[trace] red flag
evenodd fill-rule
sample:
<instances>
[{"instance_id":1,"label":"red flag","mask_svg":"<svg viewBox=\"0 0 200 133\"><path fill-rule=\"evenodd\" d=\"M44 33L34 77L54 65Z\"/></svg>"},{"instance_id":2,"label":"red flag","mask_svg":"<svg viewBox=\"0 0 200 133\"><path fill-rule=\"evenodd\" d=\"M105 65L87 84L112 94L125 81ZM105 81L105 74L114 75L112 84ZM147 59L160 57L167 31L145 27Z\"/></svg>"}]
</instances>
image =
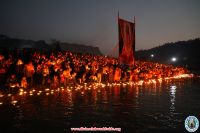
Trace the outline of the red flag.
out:
<instances>
[{"instance_id":1,"label":"red flag","mask_svg":"<svg viewBox=\"0 0 200 133\"><path fill-rule=\"evenodd\" d=\"M118 18L118 22L119 36L119 58L120 64L134 65L135 59L135 23L129 22L125 20Z\"/></svg>"}]
</instances>

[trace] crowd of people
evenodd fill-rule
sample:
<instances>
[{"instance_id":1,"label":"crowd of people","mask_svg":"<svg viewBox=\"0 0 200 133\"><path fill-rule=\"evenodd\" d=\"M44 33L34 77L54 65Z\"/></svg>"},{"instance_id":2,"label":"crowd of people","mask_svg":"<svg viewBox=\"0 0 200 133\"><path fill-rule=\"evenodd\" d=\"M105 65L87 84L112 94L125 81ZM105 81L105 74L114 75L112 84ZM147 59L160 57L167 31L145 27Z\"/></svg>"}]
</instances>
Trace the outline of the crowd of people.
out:
<instances>
[{"instance_id":1,"label":"crowd of people","mask_svg":"<svg viewBox=\"0 0 200 133\"><path fill-rule=\"evenodd\" d=\"M100 56L85 54L77 54L70 52L57 52L59 51L49 52L34 51L32 52L24 51L22 52L16 51L14 52L0 53L0 85L10 87L21 87L25 88L32 87L50 87L67 86L70 84L82 84L86 82L90 82L105 83L135 81L142 80L157 79L165 77L170 77L175 76L186 73L188 71L181 67L175 67L171 65L140 61L136 61L134 66L130 66L119 64L117 58L110 57L104 56Z\"/></svg>"}]
</instances>

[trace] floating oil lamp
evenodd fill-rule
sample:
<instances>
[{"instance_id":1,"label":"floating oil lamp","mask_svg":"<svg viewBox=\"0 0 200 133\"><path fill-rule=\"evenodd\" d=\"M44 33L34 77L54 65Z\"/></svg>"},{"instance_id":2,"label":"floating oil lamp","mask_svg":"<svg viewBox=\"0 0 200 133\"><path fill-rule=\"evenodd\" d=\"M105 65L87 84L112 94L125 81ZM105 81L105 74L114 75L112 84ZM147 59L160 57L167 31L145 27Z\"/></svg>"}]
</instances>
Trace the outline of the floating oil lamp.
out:
<instances>
[{"instance_id":1,"label":"floating oil lamp","mask_svg":"<svg viewBox=\"0 0 200 133\"><path fill-rule=\"evenodd\" d=\"M160 78L157 80L161 83L162 82L162 78Z\"/></svg>"},{"instance_id":2,"label":"floating oil lamp","mask_svg":"<svg viewBox=\"0 0 200 133\"><path fill-rule=\"evenodd\" d=\"M128 85L126 83L122 83L123 87L124 86Z\"/></svg>"},{"instance_id":3,"label":"floating oil lamp","mask_svg":"<svg viewBox=\"0 0 200 133\"><path fill-rule=\"evenodd\" d=\"M156 84L156 82L153 78L152 83Z\"/></svg>"},{"instance_id":4,"label":"floating oil lamp","mask_svg":"<svg viewBox=\"0 0 200 133\"><path fill-rule=\"evenodd\" d=\"M107 86L104 84L102 84L103 89L105 87Z\"/></svg>"},{"instance_id":5,"label":"floating oil lamp","mask_svg":"<svg viewBox=\"0 0 200 133\"><path fill-rule=\"evenodd\" d=\"M18 101L14 100L15 101L11 101L11 104L15 105Z\"/></svg>"},{"instance_id":6,"label":"floating oil lamp","mask_svg":"<svg viewBox=\"0 0 200 133\"><path fill-rule=\"evenodd\" d=\"M23 95L23 92L19 92L19 95Z\"/></svg>"},{"instance_id":7,"label":"floating oil lamp","mask_svg":"<svg viewBox=\"0 0 200 133\"><path fill-rule=\"evenodd\" d=\"M46 89L45 90L45 91L49 91L49 88L48 88Z\"/></svg>"},{"instance_id":8,"label":"floating oil lamp","mask_svg":"<svg viewBox=\"0 0 200 133\"><path fill-rule=\"evenodd\" d=\"M11 84L10 87L13 88L20 86L17 84Z\"/></svg>"},{"instance_id":9,"label":"floating oil lamp","mask_svg":"<svg viewBox=\"0 0 200 133\"><path fill-rule=\"evenodd\" d=\"M141 85L145 82L142 80L140 81L139 81L137 85Z\"/></svg>"}]
</instances>

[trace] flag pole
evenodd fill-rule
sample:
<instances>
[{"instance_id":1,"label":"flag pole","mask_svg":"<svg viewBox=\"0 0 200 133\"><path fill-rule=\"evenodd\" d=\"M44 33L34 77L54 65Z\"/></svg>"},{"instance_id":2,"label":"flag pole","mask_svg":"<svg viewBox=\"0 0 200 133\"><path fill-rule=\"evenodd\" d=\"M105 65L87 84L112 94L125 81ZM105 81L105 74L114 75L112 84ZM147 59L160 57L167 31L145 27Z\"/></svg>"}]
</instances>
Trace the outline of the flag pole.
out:
<instances>
[{"instance_id":1,"label":"flag pole","mask_svg":"<svg viewBox=\"0 0 200 133\"><path fill-rule=\"evenodd\" d=\"M132 65L135 65L135 51L136 39L136 35L135 31L136 27L136 19L134 15L134 64Z\"/></svg>"}]
</instances>

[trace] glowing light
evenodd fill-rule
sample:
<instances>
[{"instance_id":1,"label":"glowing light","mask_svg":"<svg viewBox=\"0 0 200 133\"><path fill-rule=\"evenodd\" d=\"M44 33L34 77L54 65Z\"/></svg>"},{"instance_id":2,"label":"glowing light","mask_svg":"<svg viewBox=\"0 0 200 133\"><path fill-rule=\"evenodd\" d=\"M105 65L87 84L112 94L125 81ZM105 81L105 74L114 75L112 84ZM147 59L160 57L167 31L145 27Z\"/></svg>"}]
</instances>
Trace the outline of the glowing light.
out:
<instances>
[{"instance_id":1,"label":"glowing light","mask_svg":"<svg viewBox=\"0 0 200 133\"><path fill-rule=\"evenodd\" d=\"M175 103L175 99L176 89L177 87L173 85L173 86L170 87L170 93L171 99L170 100L172 105L171 105L170 109L171 109L175 108L173 107Z\"/></svg>"},{"instance_id":2,"label":"glowing light","mask_svg":"<svg viewBox=\"0 0 200 133\"><path fill-rule=\"evenodd\" d=\"M161 83L162 82L162 78L160 78L157 80Z\"/></svg>"},{"instance_id":3,"label":"glowing light","mask_svg":"<svg viewBox=\"0 0 200 133\"><path fill-rule=\"evenodd\" d=\"M15 101L11 101L11 104L15 105L18 101L14 100Z\"/></svg>"},{"instance_id":4,"label":"glowing light","mask_svg":"<svg viewBox=\"0 0 200 133\"><path fill-rule=\"evenodd\" d=\"M151 54L152 59L154 56L154 54Z\"/></svg>"},{"instance_id":5,"label":"glowing light","mask_svg":"<svg viewBox=\"0 0 200 133\"><path fill-rule=\"evenodd\" d=\"M153 78L152 83L156 84L156 82Z\"/></svg>"},{"instance_id":6,"label":"glowing light","mask_svg":"<svg viewBox=\"0 0 200 133\"><path fill-rule=\"evenodd\" d=\"M16 85L12 85L9 87L14 88L16 87Z\"/></svg>"},{"instance_id":7,"label":"glowing light","mask_svg":"<svg viewBox=\"0 0 200 133\"><path fill-rule=\"evenodd\" d=\"M48 88L46 89L45 90L45 91L49 91L49 88Z\"/></svg>"},{"instance_id":8,"label":"glowing light","mask_svg":"<svg viewBox=\"0 0 200 133\"><path fill-rule=\"evenodd\" d=\"M9 97L13 94L11 94L9 92L8 97Z\"/></svg>"},{"instance_id":9,"label":"glowing light","mask_svg":"<svg viewBox=\"0 0 200 133\"><path fill-rule=\"evenodd\" d=\"M125 86L128 84L124 83L121 85Z\"/></svg>"},{"instance_id":10,"label":"glowing light","mask_svg":"<svg viewBox=\"0 0 200 133\"><path fill-rule=\"evenodd\" d=\"M176 62L177 60L177 58L176 57L172 57L171 60L172 62Z\"/></svg>"},{"instance_id":11,"label":"glowing light","mask_svg":"<svg viewBox=\"0 0 200 133\"><path fill-rule=\"evenodd\" d=\"M105 87L107 86L104 84L102 84L103 89Z\"/></svg>"},{"instance_id":12,"label":"glowing light","mask_svg":"<svg viewBox=\"0 0 200 133\"><path fill-rule=\"evenodd\" d=\"M4 102L0 102L0 105L4 104L2 103Z\"/></svg>"},{"instance_id":13,"label":"glowing light","mask_svg":"<svg viewBox=\"0 0 200 133\"><path fill-rule=\"evenodd\" d=\"M141 85L145 82L142 80L140 81L136 84Z\"/></svg>"},{"instance_id":14,"label":"glowing light","mask_svg":"<svg viewBox=\"0 0 200 133\"><path fill-rule=\"evenodd\" d=\"M176 86L171 86L170 89L171 94L174 95L176 91L177 86L176 88Z\"/></svg>"},{"instance_id":15,"label":"glowing light","mask_svg":"<svg viewBox=\"0 0 200 133\"><path fill-rule=\"evenodd\" d=\"M19 59L17 62L17 65L22 65L23 64L22 60Z\"/></svg>"},{"instance_id":16,"label":"glowing light","mask_svg":"<svg viewBox=\"0 0 200 133\"><path fill-rule=\"evenodd\" d=\"M180 74L182 75L178 75L171 78L191 78L195 76L192 74Z\"/></svg>"}]
</instances>

